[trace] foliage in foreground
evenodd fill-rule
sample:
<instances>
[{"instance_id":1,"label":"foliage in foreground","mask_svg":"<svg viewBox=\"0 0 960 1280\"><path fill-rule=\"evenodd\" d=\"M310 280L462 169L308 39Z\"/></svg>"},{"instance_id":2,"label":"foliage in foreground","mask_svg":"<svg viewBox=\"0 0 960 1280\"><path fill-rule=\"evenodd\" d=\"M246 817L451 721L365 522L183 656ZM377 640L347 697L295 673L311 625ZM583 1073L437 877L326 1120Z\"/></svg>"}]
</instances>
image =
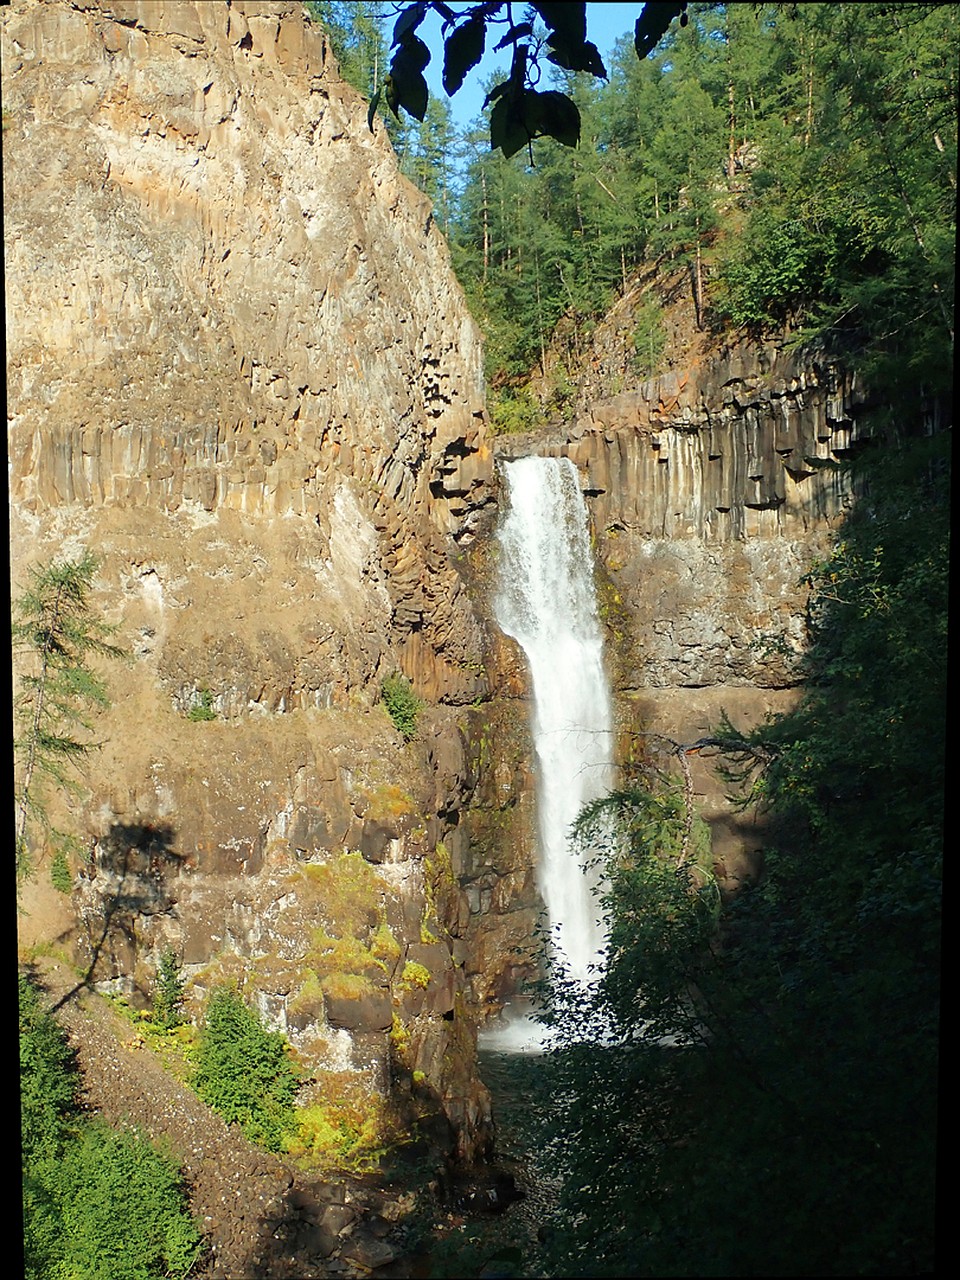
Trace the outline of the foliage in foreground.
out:
<instances>
[{"instance_id":1,"label":"foliage in foreground","mask_svg":"<svg viewBox=\"0 0 960 1280\"><path fill-rule=\"evenodd\" d=\"M537 1140L564 1183L545 1244L544 1273L573 1276L920 1274L933 1269L937 1116L940 900L945 762L948 473L945 443L928 439L886 454L865 473L863 493L828 559L812 572L810 683L797 709L759 728L768 763L752 790L770 807L770 841L763 878L713 917L686 867L676 867L678 816L667 806L621 824L623 839L610 850L611 887L606 902L612 937L608 970L592 996L558 987L551 1010L558 1046L546 1059L555 1106Z\"/></svg>"},{"instance_id":2,"label":"foliage in foreground","mask_svg":"<svg viewBox=\"0 0 960 1280\"><path fill-rule=\"evenodd\" d=\"M38 989L21 973L19 991L22 1176L24 1220L24 1273L28 1280L155 1280L157 1276L184 1277L199 1253L200 1235L186 1208L179 1165L132 1131L116 1131L102 1121L82 1119L77 1104L77 1083L72 1054L57 1024L45 1009Z\"/></svg>"}]
</instances>

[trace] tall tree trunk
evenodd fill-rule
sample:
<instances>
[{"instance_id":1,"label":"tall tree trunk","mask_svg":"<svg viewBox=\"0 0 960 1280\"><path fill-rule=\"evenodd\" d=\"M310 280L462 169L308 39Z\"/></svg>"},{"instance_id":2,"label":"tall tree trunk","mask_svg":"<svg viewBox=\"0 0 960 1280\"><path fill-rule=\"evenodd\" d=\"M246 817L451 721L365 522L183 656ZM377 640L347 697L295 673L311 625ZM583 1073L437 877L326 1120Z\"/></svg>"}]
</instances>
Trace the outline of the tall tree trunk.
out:
<instances>
[{"instance_id":1,"label":"tall tree trunk","mask_svg":"<svg viewBox=\"0 0 960 1280\"><path fill-rule=\"evenodd\" d=\"M483 264L483 283L487 284L490 256L490 239L486 173L481 169L482 211L482 242Z\"/></svg>"},{"instance_id":2,"label":"tall tree trunk","mask_svg":"<svg viewBox=\"0 0 960 1280\"><path fill-rule=\"evenodd\" d=\"M539 253L535 246L534 251L535 283L536 287L538 334L540 353L540 366L542 376L546 377L546 349L542 307L539 261Z\"/></svg>"},{"instance_id":3,"label":"tall tree trunk","mask_svg":"<svg viewBox=\"0 0 960 1280\"><path fill-rule=\"evenodd\" d=\"M728 160L727 174L728 178L728 186L732 189L734 181L736 158L735 121L735 89L732 80L728 85L729 125Z\"/></svg>"},{"instance_id":4,"label":"tall tree trunk","mask_svg":"<svg viewBox=\"0 0 960 1280\"><path fill-rule=\"evenodd\" d=\"M945 146L933 120L933 110L931 102L928 96L924 91L916 65L911 63L911 77L916 83L919 98L922 103L932 131L932 141L938 153L945 158ZM891 11L891 15L893 23L901 40L904 41L904 31L895 11ZM956 172L948 167L947 175L952 187L956 190Z\"/></svg>"},{"instance_id":5,"label":"tall tree trunk","mask_svg":"<svg viewBox=\"0 0 960 1280\"><path fill-rule=\"evenodd\" d=\"M518 191L516 199L516 208L517 214L516 229L517 251L517 263L516 270L518 276L522 276L522 244L523 240L522 227L521 205L522 203L521 195Z\"/></svg>"},{"instance_id":6,"label":"tall tree trunk","mask_svg":"<svg viewBox=\"0 0 960 1280\"><path fill-rule=\"evenodd\" d=\"M913 207L909 192L890 140L886 122L869 93L865 92L862 97L863 106L879 140L881 154L894 183L894 187L904 207L908 222L922 257L927 264L932 266L930 257L920 224ZM952 314L937 280L931 274L930 285L938 305L944 326L952 346L956 338ZM860 79L863 74L861 67L857 66L857 74Z\"/></svg>"}]
</instances>

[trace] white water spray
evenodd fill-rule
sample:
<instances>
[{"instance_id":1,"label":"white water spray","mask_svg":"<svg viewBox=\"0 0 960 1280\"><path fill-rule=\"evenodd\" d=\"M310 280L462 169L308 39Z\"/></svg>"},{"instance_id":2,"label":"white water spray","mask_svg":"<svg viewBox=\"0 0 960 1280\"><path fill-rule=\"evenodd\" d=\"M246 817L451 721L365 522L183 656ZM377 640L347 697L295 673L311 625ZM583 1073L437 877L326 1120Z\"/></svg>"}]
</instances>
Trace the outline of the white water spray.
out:
<instances>
[{"instance_id":1,"label":"white water spray","mask_svg":"<svg viewBox=\"0 0 960 1280\"><path fill-rule=\"evenodd\" d=\"M522 646L531 672L539 839L539 882L555 946L570 975L586 983L601 960L604 940L594 888L597 881L582 869L581 856L570 839L570 828L584 805L611 790L613 746L611 698L602 660L602 639L596 604L587 513L575 466L566 458L530 457L503 464L509 502L498 536L500 548L500 585L494 608L499 626Z\"/></svg>"}]
</instances>

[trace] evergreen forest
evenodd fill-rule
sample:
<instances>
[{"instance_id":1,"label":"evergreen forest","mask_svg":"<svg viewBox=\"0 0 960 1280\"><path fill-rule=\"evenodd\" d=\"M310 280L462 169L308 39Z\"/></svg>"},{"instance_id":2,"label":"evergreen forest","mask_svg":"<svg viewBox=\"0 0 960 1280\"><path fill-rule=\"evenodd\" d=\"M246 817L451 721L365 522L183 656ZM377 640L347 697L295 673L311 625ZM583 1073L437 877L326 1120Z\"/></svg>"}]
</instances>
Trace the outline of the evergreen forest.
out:
<instances>
[{"instance_id":1,"label":"evergreen forest","mask_svg":"<svg viewBox=\"0 0 960 1280\"><path fill-rule=\"evenodd\" d=\"M691 4L649 56L640 61L629 33L618 42L606 79L547 66L545 71L580 110L580 142L575 149L544 136L508 159L491 145L489 112L457 132L448 99L431 95L422 119L380 108L404 171L428 195L484 338L491 415L498 430L537 427L568 409L590 333L609 308L650 272L683 280L697 329L718 339L734 333L784 333L844 355L889 400L905 393L909 405L950 394L952 377L958 15L952 4L748 5ZM328 25L346 78L372 96L390 64L390 30L399 5L316 3L307 7ZM652 287L634 310L633 357L628 375L639 381L660 371L668 354L661 292Z\"/></svg>"}]
</instances>

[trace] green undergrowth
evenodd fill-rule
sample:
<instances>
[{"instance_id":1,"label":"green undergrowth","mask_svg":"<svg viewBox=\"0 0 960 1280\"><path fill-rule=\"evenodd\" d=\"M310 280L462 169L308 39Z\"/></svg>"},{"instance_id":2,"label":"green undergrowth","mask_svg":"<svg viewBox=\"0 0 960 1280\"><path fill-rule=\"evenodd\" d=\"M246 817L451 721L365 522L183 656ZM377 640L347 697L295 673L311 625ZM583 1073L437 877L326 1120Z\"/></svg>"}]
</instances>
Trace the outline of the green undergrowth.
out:
<instances>
[{"instance_id":1,"label":"green undergrowth","mask_svg":"<svg viewBox=\"0 0 960 1280\"><path fill-rule=\"evenodd\" d=\"M407 1137L390 1102L373 1091L366 1080L351 1071L324 1071L310 1091L311 1097L297 1111L297 1131L288 1141L286 1150L302 1167L313 1170L359 1173L375 1171L389 1151Z\"/></svg>"},{"instance_id":2,"label":"green undergrowth","mask_svg":"<svg viewBox=\"0 0 960 1280\"><path fill-rule=\"evenodd\" d=\"M181 1171L175 1158L131 1129L118 1129L84 1115L79 1105L80 1073L64 1034L45 1007L40 991L25 974L19 974L19 1024L22 1178L24 1219L23 1275L29 1280L153 1280L161 1275L176 1280L189 1274L201 1249L200 1229L189 1213Z\"/></svg>"},{"instance_id":3,"label":"green undergrowth","mask_svg":"<svg viewBox=\"0 0 960 1280\"><path fill-rule=\"evenodd\" d=\"M179 1079L188 1080L195 1069L198 1041L198 1028L188 1021L180 1021L170 1026L158 1020L152 1010L137 1010L122 995L105 995L105 999L111 1006L131 1027L131 1035L124 1041L131 1050L143 1047L149 1049L161 1062L163 1066Z\"/></svg>"},{"instance_id":4,"label":"green undergrowth","mask_svg":"<svg viewBox=\"0 0 960 1280\"><path fill-rule=\"evenodd\" d=\"M258 1014L246 1006L236 990L225 986L211 995L201 1027L186 1022L164 1028L149 1011L135 1011L123 997L106 997L132 1029L127 1048L151 1050L170 1073L196 1089L198 1095L229 1122L236 1123L251 1143L290 1157L305 1169L359 1174L376 1170L386 1153L407 1137L386 1100L375 1094L355 1071L322 1071L306 1086L294 1052L281 1034L265 1029ZM301 998L322 994L316 976L303 985ZM354 974L332 976L353 994Z\"/></svg>"}]
</instances>

